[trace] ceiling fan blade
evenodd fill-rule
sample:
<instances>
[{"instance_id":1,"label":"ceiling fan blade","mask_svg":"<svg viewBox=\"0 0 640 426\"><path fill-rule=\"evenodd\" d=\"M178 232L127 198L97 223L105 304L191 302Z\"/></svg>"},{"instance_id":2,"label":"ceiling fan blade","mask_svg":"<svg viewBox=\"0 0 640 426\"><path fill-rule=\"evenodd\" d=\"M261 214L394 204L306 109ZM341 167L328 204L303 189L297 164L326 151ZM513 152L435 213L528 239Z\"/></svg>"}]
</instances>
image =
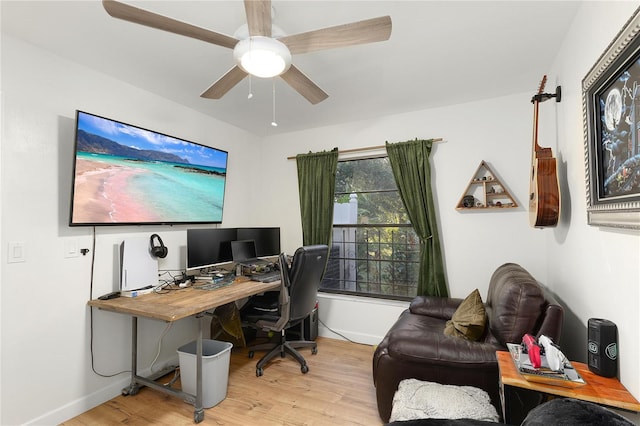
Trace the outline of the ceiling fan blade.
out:
<instances>
[{"instance_id":1,"label":"ceiling fan blade","mask_svg":"<svg viewBox=\"0 0 640 426\"><path fill-rule=\"evenodd\" d=\"M244 2L248 27L250 37L251 36L262 36L271 37L272 31L271 0L245 0Z\"/></svg>"},{"instance_id":2,"label":"ceiling fan blade","mask_svg":"<svg viewBox=\"0 0 640 426\"><path fill-rule=\"evenodd\" d=\"M316 104L328 98L328 94L325 92L297 68L293 65L291 65L288 71L280 76L295 90L312 104Z\"/></svg>"},{"instance_id":3,"label":"ceiling fan blade","mask_svg":"<svg viewBox=\"0 0 640 426\"><path fill-rule=\"evenodd\" d=\"M247 73L237 66L235 66L221 77L199 96L210 99L219 99L227 93L231 89L247 76Z\"/></svg>"},{"instance_id":4,"label":"ceiling fan blade","mask_svg":"<svg viewBox=\"0 0 640 426\"><path fill-rule=\"evenodd\" d=\"M391 34L392 24L390 16L380 17L311 31L283 37L278 39L287 46L292 54L299 54L322 50L388 40Z\"/></svg>"},{"instance_id":5,"label":"ceiling fan blade","mask_svg":"<svg viewBox=\"0 0 640 426\"><path fill-rule=\"evenodd\" d=\"M192 38L198 39L213 44L233 49L239 40L233 37L180 21L139 8L134 7L114 0L102 0L103 7L112 17L158 29Z\"/></svg>"}]
</instances>

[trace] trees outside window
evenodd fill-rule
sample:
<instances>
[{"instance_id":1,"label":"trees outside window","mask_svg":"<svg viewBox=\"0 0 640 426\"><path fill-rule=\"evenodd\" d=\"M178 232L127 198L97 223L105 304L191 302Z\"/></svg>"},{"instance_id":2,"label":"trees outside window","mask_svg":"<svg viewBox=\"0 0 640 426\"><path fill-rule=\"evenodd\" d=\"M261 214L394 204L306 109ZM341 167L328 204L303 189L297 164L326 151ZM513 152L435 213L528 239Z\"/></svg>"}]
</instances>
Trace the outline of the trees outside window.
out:
<instances>
[{"instance_id":1,"label":"trees outside window","mask_svg":"<svg viewBox=\"0 0 640 426\"><path fill-rule=\"evenodd\" d=\"M397 188L387 156L376 158L340 161L337 167L334 212L333 237L326 274L319 290L324 291L394 299L408 300L413 298L417 291L419 260L419 241L409 221Z\"/></svg>"}]
</instances>

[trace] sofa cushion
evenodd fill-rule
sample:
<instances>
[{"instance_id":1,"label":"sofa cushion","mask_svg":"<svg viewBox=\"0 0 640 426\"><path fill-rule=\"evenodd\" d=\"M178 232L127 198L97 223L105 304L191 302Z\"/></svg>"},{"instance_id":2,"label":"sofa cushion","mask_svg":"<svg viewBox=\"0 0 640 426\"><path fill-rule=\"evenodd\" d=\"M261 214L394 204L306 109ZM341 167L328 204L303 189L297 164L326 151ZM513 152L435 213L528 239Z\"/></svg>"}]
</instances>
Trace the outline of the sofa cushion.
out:
<instances>
[{"instance_id":1,"label":"sofa cushion","mask_svg":"<svg viewBox=\"0 0 640 426\"><path fill-rule=\"evenodd\" d=\"M444 334L451 336L455 336L464 338L468 340L475 341L479 340L485 330L486 320L486 314L482 299L478 289L475 290L465 298L453 315L451 319L446 322Z\"/></svg>"},{"instance_id":2,"label":"sofa cushion","mask_svg":"<svg viewBox=\"0 0 640 426\"><path fill-rule=\"evenodd\" d=\"M379 346L383 346L391 357L409 366L412 363L426 364L438 366L452 366L456 368L467 368L476 370L486 368L493 368L497 370L496 351L506 349L496 343L475 342L443 334L446 320L422 315L415 315L406 309L388 332Z\"/></svg>"},{"instance_id":3,"label":"sofa cushion","mask_svg":"<svg viewBox=\"0 0 640 426\"><path fill-rule=\"evenodd\" d=\"M491 278L486 303L489 327L491 332L501 345L506 346L506 343L520 343L523 335L539 329L541 318L547 304L543 289L533 277L522 267L513 263L507 263L496 269Z\"/></svg>"}]
</instances>

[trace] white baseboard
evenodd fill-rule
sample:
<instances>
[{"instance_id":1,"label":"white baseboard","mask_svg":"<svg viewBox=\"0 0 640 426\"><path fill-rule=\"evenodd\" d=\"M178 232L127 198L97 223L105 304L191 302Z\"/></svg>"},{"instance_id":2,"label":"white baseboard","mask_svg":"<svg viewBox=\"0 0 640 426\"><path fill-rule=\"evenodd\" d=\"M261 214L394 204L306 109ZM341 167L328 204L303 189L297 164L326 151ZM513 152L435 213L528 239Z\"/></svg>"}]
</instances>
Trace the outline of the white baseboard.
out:
<instances>
[{"instance_id":1,"label":"white baseboard","mask_svg":"<svg viewBox=\"0 0 640 426\"><path fill-rule=\"evenodd\" d=\"M70 403L60 407L41 416L24 423L27 425L56 425L75 417L95 407L108 401L121 394L122 389L129 385L131 381L130 374L126 374L123 378L91 394L82 397Z\"/></svg>"},{"instance_id":2,"label":"white baseboard","mask_svg":"<svg viewBox=\"0 0 640 426\"><path fill-rule=\"evenodd\" d=\"M25 425L57 425L75 417L120 395L123 389L127 387L131 384L131 372L122 373L122 376L113 382L91 394L82 397L63 406L57 408L39 417L33 419L25 423ZM169 366L178 364L178 358L176 356L156 365L160 366ZM147 368L138 374L144 377L152 375L150 368ZM159 366L156 370L162 370Z\"/></svg>"},{"instance_id":3,"label":"white baseboard","mask_svg":"<svg viewBox=\"0 0 640 426\"><path fill-rule=\"evenodd\" d=\"M348 340L357 343L371 345L375 345L379 344L383 337L381 336L359 333L347 330L331 329L319 324L318 335L322 337L332 338L340 340Z\"/></svg>"}]
</instances>

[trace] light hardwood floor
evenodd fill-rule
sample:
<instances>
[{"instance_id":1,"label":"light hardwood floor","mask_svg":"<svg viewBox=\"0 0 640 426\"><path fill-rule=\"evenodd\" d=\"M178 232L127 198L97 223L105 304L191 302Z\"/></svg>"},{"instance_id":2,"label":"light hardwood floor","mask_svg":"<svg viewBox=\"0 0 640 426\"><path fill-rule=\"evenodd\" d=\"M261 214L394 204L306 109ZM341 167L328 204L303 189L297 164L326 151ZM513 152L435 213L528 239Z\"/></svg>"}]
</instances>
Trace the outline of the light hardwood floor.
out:
<instances>
[{"instance_id":1,"label":"light hardwood floor","mask_svg":"<svg viewBox=\"0 0 640 426\"><path fill-rule=\"evenodd\" d=\"M265 369L263 377L255 377L255 364L264 352L256 352L254 359L248 358L246 349L234 349L231 354L227 398L216 406L205 410L205 419L200 425L236 425L240 426L263 425L383 425L378 415L371 370L374 347L333 339L318 337L318 354L312 356L309 349L301 350L309 366L309 373L302 374L298 363L290 357L274 359ZM193 425L193 406L179 399L145 387L135 396L119 396L64 423L67 426L92 425Z\"/></svg>"}]
</instances>

